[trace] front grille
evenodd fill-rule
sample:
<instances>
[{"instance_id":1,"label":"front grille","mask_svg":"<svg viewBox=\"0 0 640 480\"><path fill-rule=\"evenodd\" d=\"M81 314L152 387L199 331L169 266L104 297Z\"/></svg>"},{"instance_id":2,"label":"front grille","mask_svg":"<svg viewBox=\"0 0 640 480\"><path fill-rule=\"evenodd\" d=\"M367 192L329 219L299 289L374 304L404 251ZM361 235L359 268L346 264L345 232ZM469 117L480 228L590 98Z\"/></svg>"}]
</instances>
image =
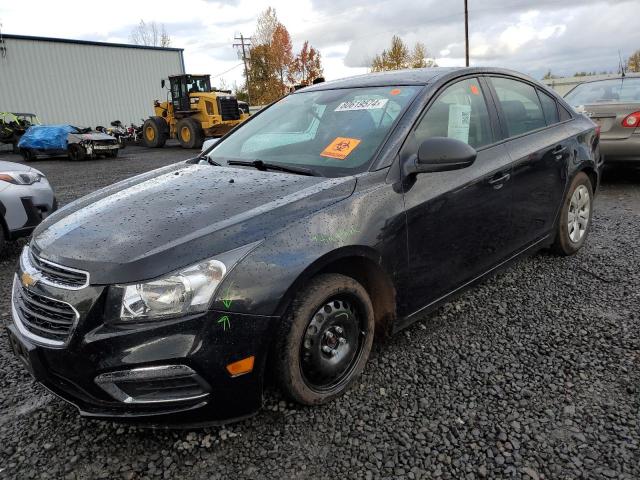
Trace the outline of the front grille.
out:
<instances>
[{"instance_id":1,"label":"front grille","mask_svg":"<svg viewBox=\"0 0 640 480\"><path fill-rule=\"evenodd\" d=\"M240 120L240 113L237 100L233 97L217 97L219 111L223 121L230 120Z\"/></svg>"},{"instance_id":2,"label":"front grille","mask_svg":"<svg viewBox=\"0 0 640 480\"><path fill-rule=\"evenodd\" d=\"M16 278L13 291L13 306L18 316L17 320L26 331L25 334L35 340L44 340L53 345L62 345L67 341L78 318L78 313L72 306L64 302L37 294L22 287Z\"/></svg>"},{"instance_id":3,"label":"front grille","mask_svg":"<svg viewBox=\"0 0 640 480\"><path fill-rule=\"evenodd\" d=\"M29 249L28 260L31 265L42 278L43 282L53 286L69 289L79 289L88 285L89 279L88 273L67 267L62 266L40 258Z\"/></svg>"}]
</instances>

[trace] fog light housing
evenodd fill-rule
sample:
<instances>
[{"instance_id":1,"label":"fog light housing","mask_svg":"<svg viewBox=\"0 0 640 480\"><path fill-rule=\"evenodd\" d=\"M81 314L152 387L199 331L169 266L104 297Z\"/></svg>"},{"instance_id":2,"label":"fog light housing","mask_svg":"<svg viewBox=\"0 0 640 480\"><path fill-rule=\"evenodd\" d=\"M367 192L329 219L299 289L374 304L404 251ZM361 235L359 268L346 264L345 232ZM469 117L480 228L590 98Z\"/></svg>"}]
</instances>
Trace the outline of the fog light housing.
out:
<instances>
[{"instance_id":1,"label":"fog light housing","mask_svg":"<svg viewBox=\"0 0 640 480\"><path fill-rule=\"evenodd\" d=\"M106 373L97 376L94 380L96 384L116 400L129 404L151 404L181 402L197 400L207 397L210 393L210 386L193 370L189 367L184 365L166 365L160 366L146 367Z\"/></svg>"}]
</instances>

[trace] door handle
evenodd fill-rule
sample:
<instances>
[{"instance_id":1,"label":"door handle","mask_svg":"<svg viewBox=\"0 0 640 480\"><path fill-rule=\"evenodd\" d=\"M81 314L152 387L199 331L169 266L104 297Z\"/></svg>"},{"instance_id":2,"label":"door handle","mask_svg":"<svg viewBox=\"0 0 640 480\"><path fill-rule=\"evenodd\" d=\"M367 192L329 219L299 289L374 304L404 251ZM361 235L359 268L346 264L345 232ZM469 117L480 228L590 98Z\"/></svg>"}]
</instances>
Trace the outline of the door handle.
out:
<instances>
[{"instance_id":1,"label":"door handle","mask_svg":"<svg viewBox=\"0 0 640 480\"><path fill-rule=\"evenodd\" d=\"M511 175L510 173L504 173L502 174L498 173L488 181L488 184L492 185L495 189L499 189L500 188L510 179Z\"/></svg>"},{"instance_id":2,"label":"door handle","mask_svg":"<svg viewBox=\"0 0 640 480\"><path fill-rule=\"evenodd\" d=\"M558 145L553 149L551 153L554 155L557 160L559 160L563 158L563 154L567 151L567 147L560 145Z\"/></svg>"}]
</instances>

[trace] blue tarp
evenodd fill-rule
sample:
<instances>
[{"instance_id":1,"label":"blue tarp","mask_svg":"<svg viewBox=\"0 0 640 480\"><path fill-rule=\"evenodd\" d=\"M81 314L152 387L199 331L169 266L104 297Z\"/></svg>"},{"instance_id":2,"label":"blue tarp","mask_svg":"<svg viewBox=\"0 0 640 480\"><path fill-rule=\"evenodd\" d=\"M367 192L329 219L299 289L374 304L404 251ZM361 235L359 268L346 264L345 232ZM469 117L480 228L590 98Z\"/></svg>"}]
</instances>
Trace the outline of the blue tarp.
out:
<instances>
[{"instance_id":1,"label":"blue tarp","mask_svg":"<svg viewBox=\"0 0 640 480\"><path fill-rule=\"evenodd\" d=\"M35 125L28 128L28 129L21 138L18 144L18 148L27 148L43 150L67 150L67 137L68 133L75 132L76 128L69 125Z\"/></svg>"}]
</instances>

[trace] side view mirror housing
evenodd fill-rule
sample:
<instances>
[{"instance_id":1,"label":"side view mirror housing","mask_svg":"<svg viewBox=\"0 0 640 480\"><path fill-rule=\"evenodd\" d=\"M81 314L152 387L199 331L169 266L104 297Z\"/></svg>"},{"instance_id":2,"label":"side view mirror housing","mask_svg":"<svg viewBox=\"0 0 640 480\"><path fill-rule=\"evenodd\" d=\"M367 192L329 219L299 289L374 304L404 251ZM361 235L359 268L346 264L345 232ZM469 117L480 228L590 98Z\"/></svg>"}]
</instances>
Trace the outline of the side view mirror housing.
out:
<instances>
[{"instance_id":1,"label":"side view mirror housing","mask_svg":"<svg viewBox=\"0 0 640 480\"><path fill-rule=\"evenodd\" d=\"M433 137L424 141L419 147L417 156L413 156L404 164L404 170L406 174L410 174L451 171L465 168L471 166L477 157L477 153L475 149L462 141L456 139L444 137Z\"/></svg>"},{"instance_id":2,"label":"side view mirror housing","mask_svg":"<svg viewBox=\"0 0 640 480\"><path fill-rule=\"evenodd\" d=\"M166 84L165 79L162 79L161 82L161 88L163 88L164 89Z\"/></svg>"}]
</instances>

